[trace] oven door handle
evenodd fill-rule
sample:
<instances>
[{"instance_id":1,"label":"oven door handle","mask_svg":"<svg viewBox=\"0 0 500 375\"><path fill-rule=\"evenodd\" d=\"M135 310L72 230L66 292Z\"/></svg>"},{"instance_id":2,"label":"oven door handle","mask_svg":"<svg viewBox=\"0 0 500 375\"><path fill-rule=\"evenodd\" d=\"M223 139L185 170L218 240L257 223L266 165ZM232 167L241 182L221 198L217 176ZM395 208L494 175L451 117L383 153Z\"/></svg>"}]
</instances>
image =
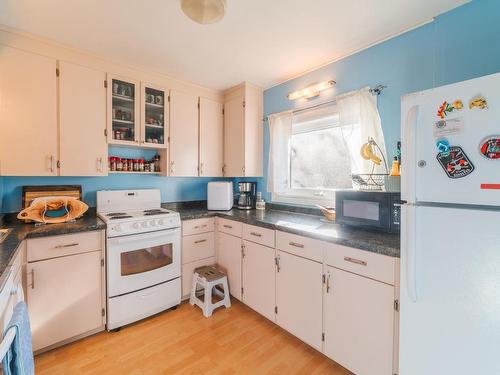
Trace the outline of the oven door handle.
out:
<instances>
[{"instance_id":1,"label":"oven door handle","mask_svg":"<svg viewBox=\"0 0 500 375\"><path fill-rule=\"evenodd\" d=\"M108 240L111 245L120 244L128 244L136 242L145 240L149 242L149 241L167 237L168 236L174 235L180 232L180 228L173 228L175 229L163 230L155 232L150 232L133 235L126 235L121 237L109 238Z\"/></svg>"}]
</instances>

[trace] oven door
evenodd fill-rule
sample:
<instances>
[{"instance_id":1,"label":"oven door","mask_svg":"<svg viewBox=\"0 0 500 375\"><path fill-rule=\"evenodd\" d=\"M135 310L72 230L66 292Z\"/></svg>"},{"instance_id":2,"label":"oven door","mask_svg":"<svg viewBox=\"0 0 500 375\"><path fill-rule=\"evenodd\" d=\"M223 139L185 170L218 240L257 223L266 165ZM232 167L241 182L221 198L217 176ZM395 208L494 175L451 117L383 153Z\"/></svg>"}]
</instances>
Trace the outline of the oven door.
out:
<instances>
[{"instance_id":1,"label":"oven door","mask_svg":"<svg viewBox=\"0 0 500 375\"><path fill-rule=\"evenodd\" d=\"M107 267L108 297L113 297L145 288L176 278L180 276L180 228L173 229L107 239Z\"/></svg>"},{"instance_id":2,"label":"oven door","mask_svg":"<svg viewBox=\"0 0 500 375\"><path fill-rule=\"evenodd\" d=\"M341 191L336 194L336 223L362 227L383 231L390 232L391 228L390 194L382 192Z\"/></svg>"}]
</instances>

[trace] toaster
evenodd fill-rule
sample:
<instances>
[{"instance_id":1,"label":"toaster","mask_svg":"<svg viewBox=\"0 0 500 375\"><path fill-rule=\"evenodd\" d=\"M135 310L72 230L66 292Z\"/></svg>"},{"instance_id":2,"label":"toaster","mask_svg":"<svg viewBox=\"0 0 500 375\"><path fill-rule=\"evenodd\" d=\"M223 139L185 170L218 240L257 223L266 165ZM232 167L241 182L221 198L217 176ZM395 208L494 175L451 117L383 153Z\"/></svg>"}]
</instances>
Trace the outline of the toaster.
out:
<instances>
[{"instance_id":1,"label":"toaster","mask_svg":"<svg viewBox=\"0 0 500 375\"><path fill-rule=\"evenodd\" d=\"M207 209L210 210L227 211L232 209L234 200L233 193L233 183L229 181L217 181L215 182L209 182L207 186Z\"/></svg>"}]
</instances>

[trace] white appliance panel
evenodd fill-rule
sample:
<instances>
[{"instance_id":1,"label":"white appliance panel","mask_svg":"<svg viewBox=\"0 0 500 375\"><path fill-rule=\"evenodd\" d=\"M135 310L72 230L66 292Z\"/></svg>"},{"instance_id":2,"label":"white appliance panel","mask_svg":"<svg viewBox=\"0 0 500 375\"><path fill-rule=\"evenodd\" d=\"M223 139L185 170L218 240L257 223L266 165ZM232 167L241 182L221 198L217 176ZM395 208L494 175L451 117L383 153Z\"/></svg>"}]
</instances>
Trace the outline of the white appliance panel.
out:
<instances>
[{"instance_id":1,"label":"white appliance panel","mask_svg":"<svg viewBox=\"0 0 500 375\"><path fill-rule=\"evenodd\" d=\"M179 277L181 273L180 248L180 228L134 235L111 238L108 239L107 248L107 264L108 296L112 297L135 291ZM167 244L172 244L172 263L162 267L153 269L149 271L132 274L122 275L123 270L122 254L124 254L144 249L150 249Z\"/></svg>"},{"instance_id":2,"label":"white appliance panel","mask_svg":"<svg viewBox=\"0 0 500 375\"><path fill-rule=\"evenodd\" d=\"M500 73L404 96L402 100L403 149L402 154L403 182L403 199L410 201L452 203L483 205L498 205L500 201L500 160L490 160L480 154L480 145L485 138L494 135L500 136ZM452 179L448 177L436 158L437 153L436 142L438 138L434 136L435 123L440 119L437 115L438 108L445 100L451 103L457 99L461 99L464 106L462 110L454 111L444 118L448 121L461 119L462 125L460 132L444 136L452 146L460 146L476 168L472 173L462 178ZM469 100L479 94L483 95L488 103L488 109L469 109ZM481 184L498 184L499 189L481 189ZM425 167L417 166L424 161Z\"/></svg>"},{"instance_id":3,"label":"white appliance panel","mask_svg":"<svg viewBox=\"0 0 500 375\"><path fill-rule=\"evenodd\" d=\"M486 374L500 374L500 362L498 358L498 346L500 335L500 211L495 211L405 205L402 209L402 224L400 335L400 374L407 375L438 374L468 375L477 373Z\"/></svg>"}]
</instances>

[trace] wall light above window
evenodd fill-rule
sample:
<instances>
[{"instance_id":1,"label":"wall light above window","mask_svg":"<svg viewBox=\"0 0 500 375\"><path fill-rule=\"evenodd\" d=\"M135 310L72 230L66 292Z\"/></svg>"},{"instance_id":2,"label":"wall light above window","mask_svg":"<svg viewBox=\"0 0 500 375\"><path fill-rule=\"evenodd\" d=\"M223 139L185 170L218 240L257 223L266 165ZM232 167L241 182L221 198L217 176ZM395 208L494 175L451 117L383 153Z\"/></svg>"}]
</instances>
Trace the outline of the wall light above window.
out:
<instances>
[{"instance_id":1,"label":"wall light above window","mask_svg":"<svg viewBox=\"0 0 500 375\"><path fill-rule=\"evenodd\" d=\"M320 95L321 91L327 90L333 86L336 82L332 80L328 80L330 81L325 81L317 84L313 84L303 89L293 92L288 95L288 100L295 100L301 98L310 98L315 97Z\"/></svg>"}]
</instances>

